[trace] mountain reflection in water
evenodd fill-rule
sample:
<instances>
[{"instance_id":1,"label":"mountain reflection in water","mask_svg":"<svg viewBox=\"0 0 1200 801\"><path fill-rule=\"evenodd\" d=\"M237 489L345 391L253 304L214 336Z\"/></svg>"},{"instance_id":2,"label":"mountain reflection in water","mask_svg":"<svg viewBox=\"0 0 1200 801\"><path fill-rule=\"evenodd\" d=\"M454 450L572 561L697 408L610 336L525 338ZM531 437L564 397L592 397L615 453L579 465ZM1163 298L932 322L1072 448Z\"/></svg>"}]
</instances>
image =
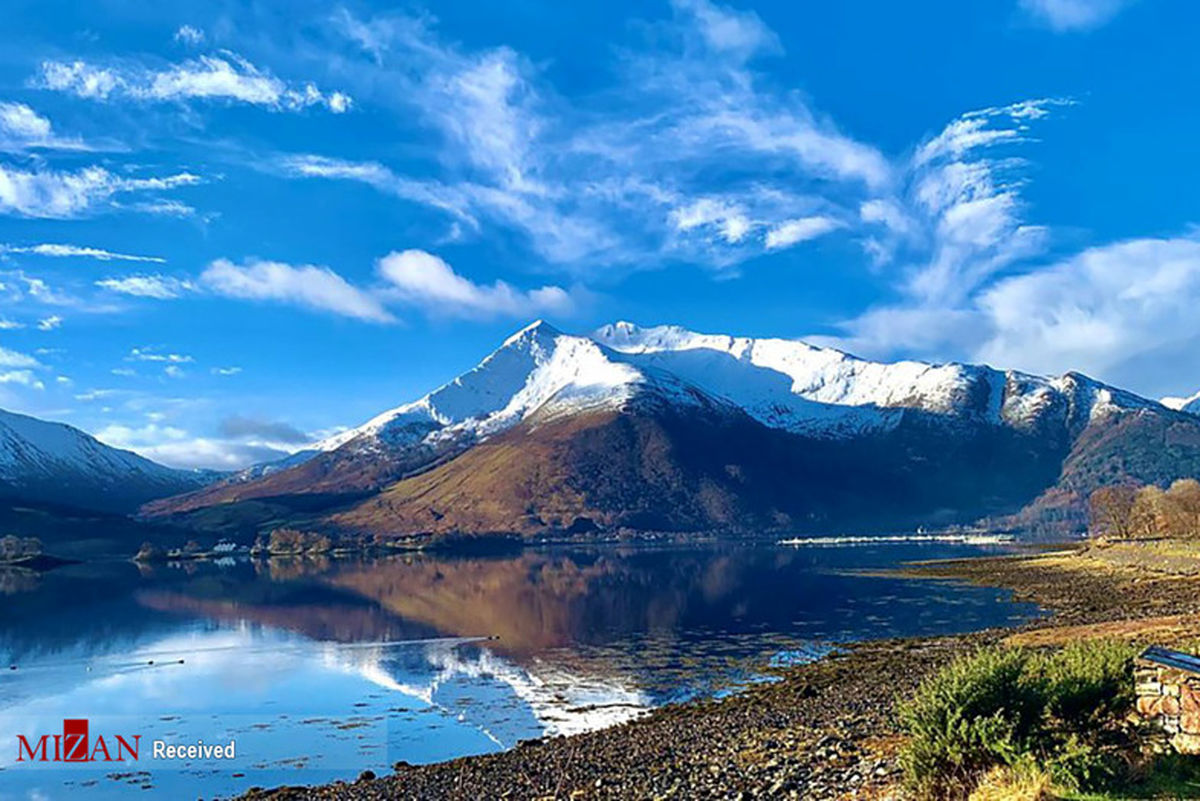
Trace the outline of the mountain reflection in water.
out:
<instances>
[{"instance_id":1,"label":"mountain reflection in water","mask_svg":"<svg viewBox=\"0 0 1200 801\"><path fill-rule=\"evenodd\" d=\"M868 544L803 550L743 545L531 549L506 557L393 556L379 559L234 561L142 567L121 563L75 565L7 582L0 614L0 657L18 668L0 677L0 718L19 731L53 731L55 718L122 716L152 739L169 735L215 740L236 736L247 762L234 770L153 771L152 786L226 793L258 784L352 778L365 767L381 772L398 760L422 762L510 747L523 738L576 732L621 721L661 703L720 692L761 677L768 662L816 656L832 641L960 631L1022 620L1036 610L993 589L865 575L858 570L890 567L907 559L966 555L982 549L959 545ZM55 787L81 778L78 770L28 771L5 762L4 781L57 798ZM138 787L102 780L92 792L119 796Z\"/></svg>"}]
</instances>

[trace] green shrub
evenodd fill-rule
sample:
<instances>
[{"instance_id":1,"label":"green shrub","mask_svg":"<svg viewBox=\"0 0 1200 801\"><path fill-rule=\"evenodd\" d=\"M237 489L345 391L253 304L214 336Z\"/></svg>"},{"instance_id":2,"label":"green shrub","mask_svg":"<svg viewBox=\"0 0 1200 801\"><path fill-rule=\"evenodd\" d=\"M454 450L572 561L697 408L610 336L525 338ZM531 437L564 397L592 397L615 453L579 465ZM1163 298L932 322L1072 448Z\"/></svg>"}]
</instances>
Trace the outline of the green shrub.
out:
<instances>
[{"instance_id":1,"label":"green shrub","mask_svg":"<svg viewBox=\"0 0 1200 801\"><path fill-rule=\"evenodd\" d=\"M948 797L965 794L983 773L994 766L1010 764L1027 747L1025 742L1039 722L1042 706L1037 688L1026 679L1027 652L1019 649L988 648L955 661L923 683L913 698L899 707L900 722L910 736L900 758L910 789L925 797Z\"/></svg>"},{"instance_id":2,"label":"green shrub","mask_svg":"<svg viewBox=\"0 0 1200 801\"><path fill-rule=\"evenodd\" d=\"M1076 792L1096 790L1113 784L1122 774L1124 765L1117 750L1111 746L1102 745L1090 738L1086 739L1076 734L1069 734L1054 745L1045 759L1045 766L1057 786Z\"/></svg>"},{"instance_id":3,"label":"green shrub","mask_svg":"<svg viewBox=\"0 0 1200 801\"><path fill-rule=\"evenodd\" d=\"M1046 655L1017 648L986 648L958 659L924 681L914 696L899 706L900 723L909 736L900 758L909 789L925 799L966 797L984 773L995 767L1033 763L1044 766L1060 785L1075 790L1096 788L1114 780L1122 768L1121 752L1123 731L1120 722L1133 704L1132 662L1136 652L1130 646L1114 641L1081 641Z\"/></svg>"},{"instance_id":4,"label":"green shrub","mask_svg":"<svg viewBox=\"0 0 1200 801\"><path fill-rule=\"evenodd\" d=\"M1137 650L1129 644L1112 640L1076 641L1060 650L1031 661L1030 668L1042 683L1047 712L1058 724L1070 731L1095 731L1098 725L1125 716L1135 704L1134 686L1130 679Z\"/></svg>"}]
</instances>

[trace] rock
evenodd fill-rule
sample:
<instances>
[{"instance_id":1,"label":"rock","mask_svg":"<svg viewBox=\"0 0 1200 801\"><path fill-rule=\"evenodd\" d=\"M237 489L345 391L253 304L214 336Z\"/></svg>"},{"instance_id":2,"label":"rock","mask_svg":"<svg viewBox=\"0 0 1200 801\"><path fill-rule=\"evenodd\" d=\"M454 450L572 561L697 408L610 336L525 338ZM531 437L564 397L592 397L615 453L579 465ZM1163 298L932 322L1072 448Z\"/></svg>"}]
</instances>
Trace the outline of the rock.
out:
<instances>
[{"instance_id":1,"label":"rock","mask_svg":"<svg viewBox=\"0 0 1200 801\"><path fill-rule=\"evenodd\" d=\"M1158 718L1162 713L1162 706L1163 698L1158 695L1138 695L1136 707L1138 714L1145 718Z\"/></svg>"},{"instance_id":2,"label":"rock","mask_svg":"<svg viewBox=\"0 0 1200 801\"><path fill-rule=\"evenodd\" d=\"M1182 711L1188 713L1200 712L1200 691L1189 685L1184 685L1180 687L1180 702Z\"/></svg>"},{"instance_id":3,"label":"rock","mask_svg":"<svg viewBox=\"0 0 1200 801\"><path fill-rule=\"evenodd\" d=\"M1192 733L1185 733L1181 732L1172 737L1171 742L1174 747L1179 753L1187 755L1200 755L1200 734Z\"/></svg>"}]
</instances>

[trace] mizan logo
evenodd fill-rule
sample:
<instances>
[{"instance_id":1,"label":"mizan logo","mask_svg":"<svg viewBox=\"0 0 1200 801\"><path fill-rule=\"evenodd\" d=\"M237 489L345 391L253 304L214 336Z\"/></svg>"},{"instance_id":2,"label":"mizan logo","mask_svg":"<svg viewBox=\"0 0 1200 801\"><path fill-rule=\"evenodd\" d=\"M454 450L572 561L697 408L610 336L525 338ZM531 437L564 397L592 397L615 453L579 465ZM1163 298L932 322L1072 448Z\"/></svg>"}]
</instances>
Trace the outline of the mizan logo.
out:
<instances>
[{"instance_id":1,"label":"mizan logo","mask_svg":"<svg viewBox=\"0 0 1200 801\"><path fill-rule=\"evenodd\" d=\"M138 761L141 735L133 735L131 740L119 735L114 735L107 741L102 734L90 739L88 719L64 719L62 734L43 735L32 742L24 735L17 735L18 745L17 762L66 762L70 763Z\"/></svg>"}]
</instances>

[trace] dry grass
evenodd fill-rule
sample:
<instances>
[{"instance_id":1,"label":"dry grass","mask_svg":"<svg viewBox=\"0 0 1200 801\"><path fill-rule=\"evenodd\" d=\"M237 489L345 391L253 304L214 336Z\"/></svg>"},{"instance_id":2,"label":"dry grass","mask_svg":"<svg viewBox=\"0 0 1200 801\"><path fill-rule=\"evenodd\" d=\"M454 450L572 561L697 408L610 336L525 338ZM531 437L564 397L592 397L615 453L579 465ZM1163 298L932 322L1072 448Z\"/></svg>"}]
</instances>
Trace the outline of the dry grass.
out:
<instances>
[{"instance_id":1,"label":"dry grass","mask_svg":"<svg viewBox=\"0 0 1200 801\"><path fill-rule=\"evenodd\" d=\"M1085 559L1104 564L1118 570L1124 569L1173 576L1200 576L1200 541L1193 539L1162 539L1143 541L1128 541L1108 543L1098 543L1086 549L1081 555Z\"/></svg>"},{"instance_id":2,"label":"dry grass","mask_svg":"<svg viewBox=\"0 0 1200 801\"><path fill-rule=\"evenodd\" d=\"M1200 638L1200 619L1193 615L1172 615L1166 616L1088 624L1051 627L1019 632L1006 638L1005 644L1024 646L1060 646L1079 640L1101 638L1112 638L1135 642L1150 641L1166 645L1170 645Z\"/></svg>"},{"instance_id":3,"label":"dry grass","mask_svg":"<svg viewBox=\"0 0 1200 801\"><path fill-rule=\"evenodd\" d=\"M1041 801L1055 798L1050 777L1045 771L1032 767L1022 768L1000 767L994 769L987 774L969 797L969 801Z\"/></svg>"}]
</instances>

